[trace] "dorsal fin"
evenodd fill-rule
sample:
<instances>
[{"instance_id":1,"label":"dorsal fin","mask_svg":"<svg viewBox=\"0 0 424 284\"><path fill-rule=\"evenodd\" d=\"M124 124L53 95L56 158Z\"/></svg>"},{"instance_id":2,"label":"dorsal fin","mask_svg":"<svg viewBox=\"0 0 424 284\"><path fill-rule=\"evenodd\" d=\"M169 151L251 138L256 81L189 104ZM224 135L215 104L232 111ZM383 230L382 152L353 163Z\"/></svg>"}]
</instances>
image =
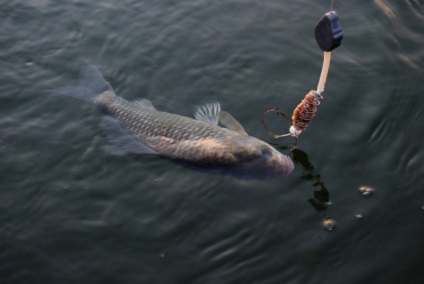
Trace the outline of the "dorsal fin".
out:
<instances>
[{"instance_id":1,"label":"dorsal fin","mask_svg":"<svg viewBox=\"0 0 424 284\"><path fill-rule=\"evenodd\" d=\"M227 112L223 111L222 110L219 114L219 121L221 124L229 129L234 131L238 133L243 136L247 136L248 135L244 128L243 127L232 115Z\"/></svg>"},{"instance_id":2,"label":"dorsal fin","mask_svg":"<svg viewBox=\"0 0 424 284\"><path fill-rule=\"evenodd\" d=\"M220 105L218 102L212 102L204 105L200 106L197 107L194 113L194 116L196 120L200 120L211 124L213 125L217 125L218 123L218 116L221 110Z\"/></svg>"},{"instance_id":3,"label":"dorsal fin","mask_svg":"<svg viewBox=\"0 0 424 284\"><path fill-rule=\"evenodd\" d=\"M156 110L156 109L151 102L152 101L150 101L146 99L138 99L140 100L133 101L133 104L138 106L142 108L147 108L152 110Z\"/></svg>"}]
</instances>

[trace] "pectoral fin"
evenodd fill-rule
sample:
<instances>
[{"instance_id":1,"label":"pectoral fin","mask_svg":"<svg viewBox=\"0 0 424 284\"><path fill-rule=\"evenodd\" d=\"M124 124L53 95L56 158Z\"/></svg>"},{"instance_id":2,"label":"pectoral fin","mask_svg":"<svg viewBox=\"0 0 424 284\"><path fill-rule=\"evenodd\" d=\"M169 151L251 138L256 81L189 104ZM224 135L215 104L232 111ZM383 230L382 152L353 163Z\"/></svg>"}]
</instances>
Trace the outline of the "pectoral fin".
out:
<instances>
[{"instance_id":1,"label":"pectoral fin","mask_svg":"<svg viewBox=\"0 0 424 284\"><path fill-rule=\"evenodd\" d=\"M241 124L232 116L227 112L223 111L222 110L219 114L219 121L221 124L229 129L234 131L238 133L243 136L247 136L248 135L247 133Z\"/></svg>"},{"instance_id":2,"label":"pectoral fin","mask_svg":"<svg viewBox=\"0 0 424 284\"><path fill-rule=\"evenodd\" d=\"M105 117L100 121L100 126L104 131L109 141L117 148L126 152L141 154L158 155L159 153L154 150L146 145L135 137L125 131L125 130L116 119L109 117Z\"/></svg>"}]
</instances>

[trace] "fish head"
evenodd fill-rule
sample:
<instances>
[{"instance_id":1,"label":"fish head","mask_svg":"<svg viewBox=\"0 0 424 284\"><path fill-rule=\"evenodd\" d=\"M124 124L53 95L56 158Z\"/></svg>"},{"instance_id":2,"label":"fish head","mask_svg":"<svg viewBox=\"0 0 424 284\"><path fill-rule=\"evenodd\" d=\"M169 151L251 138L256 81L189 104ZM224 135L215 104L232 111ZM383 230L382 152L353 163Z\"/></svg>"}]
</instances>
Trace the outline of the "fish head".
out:
<instances>
[{"instance_id":1,"label":"fish head","mask_svg":"<svg viewBox=\"0 0 424 284\"><path fill-rule=\"evenodd\" d=\"M233 144L233 154L236 158L238 163L251 172L264 177L280 175L286 176L292 172L295 167L291 158L283 154L267 143L251 136L240 136L235 138Z\"/></svg>"}]
</instances>

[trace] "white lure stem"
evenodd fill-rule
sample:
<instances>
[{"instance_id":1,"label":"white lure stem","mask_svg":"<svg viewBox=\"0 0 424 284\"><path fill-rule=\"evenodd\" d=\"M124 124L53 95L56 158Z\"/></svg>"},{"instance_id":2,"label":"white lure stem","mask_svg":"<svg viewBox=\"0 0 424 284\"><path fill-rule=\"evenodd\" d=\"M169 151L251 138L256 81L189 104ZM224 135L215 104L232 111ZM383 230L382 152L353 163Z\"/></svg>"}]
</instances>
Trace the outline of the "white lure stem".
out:
<instances>
[{"instance_id":1,"label":"white lure stem","mask_svg":"<svg viewBox=\"0 0 424 284\"><path fill-rule=\"evenodd\" d=\"M324 89L328 73L330 65L331 57L331 52L328 52L324 51L324 55L323 64L319 81L317 88L317 93L320 94L324 91Z\"/></svg>"}]
</instances>

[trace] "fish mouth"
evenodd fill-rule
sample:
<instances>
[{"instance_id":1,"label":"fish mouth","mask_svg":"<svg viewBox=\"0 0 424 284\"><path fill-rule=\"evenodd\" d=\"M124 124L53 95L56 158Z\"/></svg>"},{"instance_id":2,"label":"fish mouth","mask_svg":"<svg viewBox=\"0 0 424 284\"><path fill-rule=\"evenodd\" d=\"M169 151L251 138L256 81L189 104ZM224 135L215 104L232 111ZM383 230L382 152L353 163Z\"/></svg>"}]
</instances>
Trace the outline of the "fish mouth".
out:
<instances>
[{"instance_id":1,"label":"fish mouth","mask_svg":"<svg viewBox=\"0 0 424 284\"><path fill-rule=\"evenodd\" d=\"M279 171L281 171L284 176L286 176L292 173L294 169L294 164L291 158L288 156L281 154L280 158L279 159L278 167Z\"/></svg>"}]
</instances>

